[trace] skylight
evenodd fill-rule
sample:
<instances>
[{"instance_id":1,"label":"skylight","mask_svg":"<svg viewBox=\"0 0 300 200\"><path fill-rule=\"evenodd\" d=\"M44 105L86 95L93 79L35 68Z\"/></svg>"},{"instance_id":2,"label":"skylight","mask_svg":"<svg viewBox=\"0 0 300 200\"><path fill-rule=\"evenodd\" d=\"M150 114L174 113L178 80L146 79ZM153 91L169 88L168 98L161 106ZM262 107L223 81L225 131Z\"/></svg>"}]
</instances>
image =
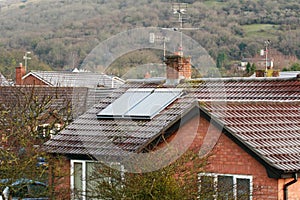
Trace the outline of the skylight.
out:
<instances>
[{"instance_id":1,"label":"skylight","mask_svg":"<svg viewBox=\"0 0 300 200\"><path fill-rule=\"evenodd\" d=\"M107 119L118 118L125 119L123 118L134 119L151 119L173 102L178 98L179 98L182 92L182 89L174 89L160 88L156 89L152 88L144 88L142 89L130 89L128 90L111 104L97 114L97 119Z\"/></svg>"}]
</instances>

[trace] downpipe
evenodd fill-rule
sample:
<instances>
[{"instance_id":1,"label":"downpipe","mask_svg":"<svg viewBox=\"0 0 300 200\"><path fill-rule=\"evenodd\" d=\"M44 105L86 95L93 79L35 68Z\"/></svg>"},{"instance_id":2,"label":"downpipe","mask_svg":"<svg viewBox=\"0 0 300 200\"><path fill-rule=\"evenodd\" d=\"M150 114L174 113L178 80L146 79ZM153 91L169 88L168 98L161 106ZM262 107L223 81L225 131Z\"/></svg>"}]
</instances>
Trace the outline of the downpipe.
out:
<instances>
[{"instance_id":1,"label":"downpipe","mask_svg":"<svg viewBox=\"0 0 300 200\"><path fill-rule=\"evenodd\" d=\"M296 172L294 175L294 180L291 181L285 184L283 190L284 188L284 200L288 200L288 187L293 184L297 182L298 180L298 176Z\"/></svg>"}]
</instances>

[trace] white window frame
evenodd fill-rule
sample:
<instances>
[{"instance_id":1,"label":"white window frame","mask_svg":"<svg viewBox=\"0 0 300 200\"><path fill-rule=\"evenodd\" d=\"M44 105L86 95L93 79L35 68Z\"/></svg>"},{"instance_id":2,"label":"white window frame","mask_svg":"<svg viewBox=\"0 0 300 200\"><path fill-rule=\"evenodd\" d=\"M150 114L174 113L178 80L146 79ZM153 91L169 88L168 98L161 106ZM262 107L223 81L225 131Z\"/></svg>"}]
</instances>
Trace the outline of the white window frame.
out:
<instances>
[{"instance_id":1,"label":"white window frame","mask_svg":"<svg viewBox=\"0 0 300 200\"><path fill-rule=\"evenodd\" d=\"M239 200L237 198L237 179L248 179L250 183L249 189L250 193L249 199L252 200L253 188L253 176L249 175L245 175L227 174L209 173L199 173L198 175L198 179L200 182L200 178L203 176L208 176L213 177L214 187L214 192L215 190L217 195L218 180L218 176L229 176L233 177L233 195L235 200ZM201 184L199 184L199 192L201 189ZM217 196L215 196L214 199L215 200L217 199Z\"/></svg>"},{"instance_id":2,"label":"white window frame","mask_svg":"<svg viewBox=\"0 0 300 200\"><path fill-rule=\"evenodd\" d=\"M74 199L74 193L73 193L75 189L75 176L74 178L75 170L75 163L80 163L82 166L82 196L81 200L86 200L86 190L87 186L86 179L86 175L87 163L97 163L97 161L85 160L71 160L71 167L70 171L71 173L70 180L70 184L72 195L71 193L71 198ZM124 170L125 172L124 166L117 162L114 162L110 164L113 165L120 165L121 173L121 177L123 181L125 175L124 174ZM112 177L108 177L110 181L110 179Z\"/></svg>"},{"instance_id":3,"label":"white window frame","mask_svg":"<svg viewBox=\"0 0 300 200\"><path fill-rule=\"evenodd\" d=\"M78 160L71 160L71 169L70 184L72 195L71 193L71 198L74 199L75 182L75 176L74 178L75 170L75 163L80 163L82 166L82 200L86 200L86 169L86 162L88 161Z\"/></svg>"}]
</instances>

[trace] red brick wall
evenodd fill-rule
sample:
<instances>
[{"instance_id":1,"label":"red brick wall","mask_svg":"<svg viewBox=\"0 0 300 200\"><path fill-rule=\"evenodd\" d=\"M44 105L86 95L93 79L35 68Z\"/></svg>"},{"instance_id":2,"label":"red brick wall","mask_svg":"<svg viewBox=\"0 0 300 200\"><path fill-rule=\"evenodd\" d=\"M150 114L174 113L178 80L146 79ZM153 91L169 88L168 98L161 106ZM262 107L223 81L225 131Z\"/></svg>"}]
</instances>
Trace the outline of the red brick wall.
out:
<instances>
[{"instance_id":1,"label":"red brick wall","mask_svg":"<svg viewBox=\"0 0 300 200\"><path fill-rule=\"evenodd\" d=\"M288 188L288 200L300 200L300 180L297 181L297 182L292 185L291 184ZM278 200L283 200L284 196L284 192L283 190L284 184L285 184L293 180L294 179L280 179L278 182L278 189L279 187L278 196Z\"/></svg>"},{"instance_id":2,"label":"red brick wall","mask_svg":"<svg viewBox=\"0 0 300 200\"><path fill-rule=\"evenodd\" d=\"M225 174L248 175L253 175L253 200L264 199L278 199L278 183L277 179L272 179L268 177L266 170L261 164L224 134L218 137L221 131L211 124L203 117L195 117L186 124L177 132L177 136L179 135L183 136L182 139L182 145L186 142L188 137L193 137L192 131L194 131L196 124L198 127L197 134L191 146L191 148L199 150L203 142L204 137L208 134L214 135L209 141L217 141L217 144L213 148L211 155L208 160L208 164L206 167L205 172Z\"/></svg>"},{"instance_id":3,"label":"red brick wall","mask_svg":"<svg viewBox=\"0 0 300 200\"><path fill-rule=\"evenodd\" d=\"M70 161L66 158L61 156L57 158L53 158L54 164L51 169L50 178L50 182L49 186L53 188L53 193L54 199L70 199L71 190L70 187Z\"/></svg>"},{"instance_id":4,"label":"red brick wall","mask_svg":"<svg viewBox=\"0 0 300 200\"><path fill-rule=\"evenodd\" d=\"M166 73L167 75L167 79L178 79L182 77L183 77L186 79L190 79L191 77L191 58L189 57L183 57L178 55L175 55L167 57L166 63L167 67Z\"/></svg>"},{"instance_id":5,"label":"red brick wall","mask_svg":"<svg viewBox=\"0 0 300 200\"><path fill-rule=\"evenodd\" d=\"M175 70L177 69L170 66L168 66L166 72L168 80L169 79L178 79L179 78L179 74L178 70Z\"/></svg>"},{"instance_id":6,"label":"red brick wall","mask_svg":"<svg viewBox=\"0 0 300 200\"><path fill-rule=\"evenodd\" d=\"M191 78L191 59L190 57L186 57L182 59L181 58L182 65L183 66L179 68L179 76L183 76L184 78L189 79Z\"/></svg>"},{"instance_id":7,"label":"red brick wall","mask_svg":"<svg viewBox=\"0 0 300 200\"><path fill-rule=\"evenodd\" d=\"M27 76L24 80L23 78L23 85L48 85L44 83L44 82L37 78L31 75Z\"/></svg>"}]
</instances>

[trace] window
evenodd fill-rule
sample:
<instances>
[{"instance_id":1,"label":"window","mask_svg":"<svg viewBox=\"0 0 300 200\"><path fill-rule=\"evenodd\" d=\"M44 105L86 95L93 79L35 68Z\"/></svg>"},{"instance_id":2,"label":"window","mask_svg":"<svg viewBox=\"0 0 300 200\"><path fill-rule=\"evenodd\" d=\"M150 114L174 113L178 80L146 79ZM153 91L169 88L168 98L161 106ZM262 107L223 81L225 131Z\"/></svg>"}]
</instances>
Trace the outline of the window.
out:
<instances>
[{"instance_id":1,"label":"window","mask_svg":"<svg viewBox=\"0 0 300 200\"><path fill-rule=\"evenodd\" d=\"M74 162L72 167L73 171L74 172L71 172L72 177L71 182L72 191L74 191L74 199L80 199L81 196L83 196L82 192L83 192L85 187L82 187L86 185L82 183L84 182L82 181L86 178L82 178L84 177L84 173L82 173L86 170L83 170L84 164L84 162Z\"/></svg>"},{"instance_id":2,"label":"window","mask_svg":"<svg viewBox=\"0 0 300 200\"><path fill-rule=\"evenodd\" d=\"M252 200L252 176L242 175L217 174L209 173L200 173L199 176L199 199L212 200Z\"/></svg>"},{"instance_id":3,"label":"window","mask_svg":"<svg viewBox=\"0 0 300 200\"><path fill-rule=\"evenodd\" d=\"M97 191L93 189L103 180L110 183L110 184L114 184L115 180L112 178L117 176L107 177L101 175L101 166L104 166L98 162L89 161L75 160L71 160L71 190L73 191L72 198L74 200L81 200L94 199L90 197L95 196L93 192ZM118 163L111 163L111 166L115 169L119 169L117 170L111 170L115 173L119 173L118 175L122 178L124 178L124 170L123 166Z\"/></svg>"}]
</instances>

